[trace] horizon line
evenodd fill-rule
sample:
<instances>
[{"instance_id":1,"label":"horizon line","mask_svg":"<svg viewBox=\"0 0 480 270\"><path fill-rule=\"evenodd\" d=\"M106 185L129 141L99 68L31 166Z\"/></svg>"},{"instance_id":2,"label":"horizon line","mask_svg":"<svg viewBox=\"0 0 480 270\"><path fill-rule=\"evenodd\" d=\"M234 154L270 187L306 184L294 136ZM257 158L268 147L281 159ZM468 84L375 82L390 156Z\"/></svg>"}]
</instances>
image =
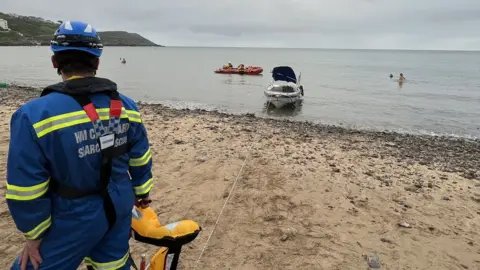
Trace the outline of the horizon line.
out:
<instances>
[{"instance_id":1,"label":"horizon line","mask_svg":"<svg viewBox=\"0 0 480 270\"><path fill-rule=\"evenodd\" d=\"M472 49L468 50L464 49L412 49L390 48L339 48L317 47L274 47L252 46L218 46L212 45L208 46L202 45L193 46L187 45L171 45L161 44L167 48L214 48L237 49L294 49L317 50L355 50L378 51L427 51L450 52L480 52L480 49Z\"/></svg>"}]
</instances>

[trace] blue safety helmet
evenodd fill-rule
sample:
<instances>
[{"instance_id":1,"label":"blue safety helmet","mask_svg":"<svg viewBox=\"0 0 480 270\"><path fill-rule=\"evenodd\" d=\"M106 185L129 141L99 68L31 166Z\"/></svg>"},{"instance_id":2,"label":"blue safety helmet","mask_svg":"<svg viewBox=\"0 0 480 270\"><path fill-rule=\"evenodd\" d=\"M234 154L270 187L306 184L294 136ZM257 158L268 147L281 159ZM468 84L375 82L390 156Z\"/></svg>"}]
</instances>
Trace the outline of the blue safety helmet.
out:
<instances>
[{"instance_id":1,"label":"blue safety helmet","mask_svg":"<svg viewBox=\"0 0 480 270\"><path fill-rule=\"evenodd\" d=\"M85 22L79 21L64 21L60 26L55 33L54 37L51 41L51 49L54 53L63 51L72 50L78 50L86 52L98 57L102 56L103 45L95 29L89 24Z\"/></svg>"}]
</instances>

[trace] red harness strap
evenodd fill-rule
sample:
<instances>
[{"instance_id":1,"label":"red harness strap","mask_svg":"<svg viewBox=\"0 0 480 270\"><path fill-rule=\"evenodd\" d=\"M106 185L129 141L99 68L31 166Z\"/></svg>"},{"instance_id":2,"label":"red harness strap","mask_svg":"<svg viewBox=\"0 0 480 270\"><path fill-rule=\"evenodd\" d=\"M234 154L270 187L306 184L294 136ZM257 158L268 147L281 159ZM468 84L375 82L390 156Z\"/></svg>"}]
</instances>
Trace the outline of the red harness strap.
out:
<instances>
[{"instance_id":1,"label":"red harness strap","mask_svg":"<svg viewBox=\"0 0 480 270\"><path fill-rule=\"evenodd\" d=\"M99 116L93 103L86 104L83 108L87 115L90 119L92 122L96 122L94 121L99 120Z\"/></svg>"},{"instance_id":2,"label":"red harness strap","mask_svg":"<svg viewBox=\"0 0 480 270\"><path fill-rule=\"evenodd\" d=\"M113 98L110 102L110 116L113 117L120 117L122 112L122 107L123 105L121 100L113 100Z\"/></svg>"},{"instance_id":3,"label":"red harness strap","mask_svg":"<svg viewBox=\"0 0 480 270\"><path fill-rule=\"evenodd\" d=\"M121 100L111 100L110 103L110 113L109 113L111 117L120 117L122 112L122 108L123 104ZM86 104L83 108L90 120L93 122L99 119L99 116L93 103Z\"/></svg>"},{"instance_id":4,"label":"red harness strap","mask_svg":"<svg viewBox=\"0 0 480 270\"><path fill-rule=\"evenodd\" d=\"M116 124L118 125L121 117L123 104L121 100L112 99L110 102L110 113L109 111L110 118L108 127L105 130L95 107L91 101L87 104L83 106L85 112L93 124L95 129L95 131L98 137L110 132L115 132L115 130Z\"/></svg>"}]
</instances>

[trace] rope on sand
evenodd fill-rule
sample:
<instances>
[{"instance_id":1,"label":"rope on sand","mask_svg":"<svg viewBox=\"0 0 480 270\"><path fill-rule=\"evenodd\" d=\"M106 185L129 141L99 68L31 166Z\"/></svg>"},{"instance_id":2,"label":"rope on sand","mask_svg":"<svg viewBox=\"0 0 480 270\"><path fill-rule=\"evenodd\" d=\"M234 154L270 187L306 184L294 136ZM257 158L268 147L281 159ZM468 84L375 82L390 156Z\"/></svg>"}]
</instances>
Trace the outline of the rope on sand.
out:
<instances>
[{"instance_id":1,"label":"rope on sand","mask_svg":"<svg viewBox=\"0 0 480 270\"><path fill-rule=\"evenodd\" d=\"M211 231L203 248L198 258L195 263L194 268L194 270L198 268L197 267L206 249L207 248L211 238L217 226L225 208L230 198L233 193L235 187L246 163L249 156L250 156L250 152L253 146L253 142L247 151L247 155L245 158L238 174L231 188L218 216Z\"/></svg>"},{"instance_id":2,"label":"rope on sand","mask_svg":"<svg viewBox=\"0 0 480 270\"><path fill-rule=\"evenodd\" d=\"M214 224L212 229L202 250L199 256L194 265L194 270L196 270L202 258L204 253L208 246L212 236L219 222L225 208L228 203L230 198L233 193L238 181L250 155L254 144L258 139L257 137L259 137L261 133L257 133L252 141L250 146L247 151L247 154L244 159L241 167L232 186L224 203ZM267 110L263 111L263 116L265 116L271 102L268 99L267 104Z\"/></svg>"}]
</instances>

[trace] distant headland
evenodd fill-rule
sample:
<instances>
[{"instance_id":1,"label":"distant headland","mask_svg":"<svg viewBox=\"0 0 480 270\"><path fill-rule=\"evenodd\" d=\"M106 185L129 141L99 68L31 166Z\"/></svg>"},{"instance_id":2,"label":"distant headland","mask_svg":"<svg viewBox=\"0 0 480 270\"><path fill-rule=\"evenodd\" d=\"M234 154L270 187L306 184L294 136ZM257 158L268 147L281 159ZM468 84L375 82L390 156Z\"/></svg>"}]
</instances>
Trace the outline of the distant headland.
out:
<instances>
[{"instance_id":1,"label":"distant headland","mask_svg":"<svg viewBox=\"0 0 480 270\"><path fill-rule=\"evenodd\" d=\"M54 33L58 27L61 21L56 22L44 19L39 17L0 13L0 46L45 46L49 45ZM131 33L124 31L105 31L99 33L103 43L106 46L137 46L164 47L164 46L156 44L136 33Z\"/></svg>"}]
</instances>

